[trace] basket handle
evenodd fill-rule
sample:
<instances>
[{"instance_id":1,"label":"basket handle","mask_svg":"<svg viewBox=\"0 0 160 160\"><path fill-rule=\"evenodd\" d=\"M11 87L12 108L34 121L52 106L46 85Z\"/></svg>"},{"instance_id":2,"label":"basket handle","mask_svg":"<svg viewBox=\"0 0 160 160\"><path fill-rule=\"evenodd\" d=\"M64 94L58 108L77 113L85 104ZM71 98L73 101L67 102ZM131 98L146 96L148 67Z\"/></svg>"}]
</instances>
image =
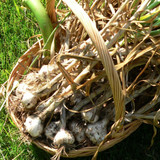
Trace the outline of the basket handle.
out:
<instances>
[{"instance_id":1,"label":"basket handle","mask_svg":"<svg viewBox=\"0 0 160 160\"><path fill-rule=\"evenodd\" d=\"M88 15L78 3L74 0L64 0L62 1L68 5L68 6L78 18L84 27L92 41L96 48L98 52L108 78L109 83L111 87L112 92L115 106L115 121L119 121L118 120L123 118L125 113L124 97L119 77L114 65L113 61L110 55L109 54L108 49L103 39L99 33L96 27L89 17Z\"/></svg>"}]
</instances>

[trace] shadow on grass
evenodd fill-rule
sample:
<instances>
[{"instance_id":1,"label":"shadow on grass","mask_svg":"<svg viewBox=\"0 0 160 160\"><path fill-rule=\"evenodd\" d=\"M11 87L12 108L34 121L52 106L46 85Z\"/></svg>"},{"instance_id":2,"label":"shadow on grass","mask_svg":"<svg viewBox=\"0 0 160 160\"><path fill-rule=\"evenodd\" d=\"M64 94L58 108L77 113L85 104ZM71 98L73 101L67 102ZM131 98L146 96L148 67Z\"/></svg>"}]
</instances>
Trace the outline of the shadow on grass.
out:
<instances>
[{"instance_id":1,"label":"shadow on grass","mask_svg":"<svg viewBox=\"0 0 160 160\"><path fill-rule=\"evenodd\" d=\"M149 149L153 132L153 127L149 125L145 125L143 124L139 129L123 141L122 142L107 150L103 152L99 153L97 160L145 160L159 160L160 158L160 148L159 141L160 143L160 138L159 133L160 135L160 129L157 129L157 135L154 140L154 145ZM49 160L52 156L44 151L40 149L34 145L31 145L31 149L37 160ZM90 156L91 157L73 158L71 160L91 160L92 157ZM68 158L61 158L61 160L69 160Z\"/></svg>"}]
</instances>

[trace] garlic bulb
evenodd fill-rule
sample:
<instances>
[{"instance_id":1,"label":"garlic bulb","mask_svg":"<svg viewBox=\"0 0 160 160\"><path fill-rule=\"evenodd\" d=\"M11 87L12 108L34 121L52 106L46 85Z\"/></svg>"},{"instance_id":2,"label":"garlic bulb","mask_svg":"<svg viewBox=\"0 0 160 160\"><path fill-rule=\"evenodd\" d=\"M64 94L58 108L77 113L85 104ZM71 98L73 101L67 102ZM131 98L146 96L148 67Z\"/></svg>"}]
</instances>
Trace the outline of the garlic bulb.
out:
<instances>
[{"instance_id":1,"label":"garlic bulb","mask_svg":"<svg viewBox=\"0 0 160 160\"><path fill-rule=\"evenodd\" d=\"M77 142L81 143L85 141L85 136L86 138L85 134L85 130L84 126L81 125L77 122L73 120L73 122L72 120L69 124L69 128L72 132L74 135Z\"/></svg>"},{"instance_id":2,"label":"garlic bulb","mask_svg":"<svg viewBox=\"0 0 160 160\"><path fill-rule=\"evenodd\" d=\"M28 109L30 109L34 108L37 103L37 97L35 95L28 91L26 91L23 95L23 96L21 101L24 107Z\"/></svg>"},{"instance_id":3,"label":"garlic bulb","mask_svg":"<svg viewBox=\"0 0 160 160\"><path fill-rule=\"evenodd\" d=\"M43 126L41 121L39 117L32 116L28 116L24 124L27 132L33 137L37 137L41 136L42 132L43 132Z\"/></svg>"},{"instance_id":4,"label":"garlic bulb","mask_svg":"<svg viewBox=\"0 0 160 160\"><path fill-rule=\"evenodd\" d=\"M75 141L75 139L72 133L62 128L61 127L60 132L59 130L54 138L54 143L56 146L60 146L66 144L73 144Z\"/></svg>"},{"instance_id":5,"label":"garlic bulb","mask_svg":"<svg viewBox=\"0 0 160 160\"><path fill-rule=\"evenodd\" d=\"M53 73L53 75L57 72L55 72L58 68L57 69L57 65L53 64L51 65L43 65L39 71L38 74L43 77L45 77L43 78L50 76L48 77L52 76Z\"/></svg>"},{"instance_id":6,"label":"garlic bulb","mask_svg":"<svg viewBox=\"0 0 160 160\"><path fill-rule=\"evenodd\" d=\"M16 94L17 96L26 92L29 86L25 83L23 82L19 84L16 90ZM15 84L14 83L14 85L15 85ZM16 83L16 85L17 85L17 84Z\"/></svg>"},{"instance_id":7,"label":"garlic bulb","mask_svg":"<svg viewBox=\"0 0 160 160\"><path fill-rule=\"evenodd\" d=\"M45 129L45 136L50 139L53 140L53 139L56 134L60 129L60 121L55 121L57 122L51 122Z\"/></svg>"},{"instance_id":8,"label":"garlic bulb","mask_svg":"<svg viewBox=\"0 0 160 160\"><path fill-rule=\"evenodd\" d=\"M107 119L103 119L103 120L97 122L93 124L88 124L87 128L85 133L88 138L89 138L92 143L98 145L102 140L103 142L105 135L106 137L107 131L107 125L109 121Z\"/></svg>"},{"instance_id":9,"label":"garlic bulb","mask_svg":"<svg viewBox=\"0 0 160 160\"><path fill-rule=\"evenodd\" d=\"M47 76L49 71L48 70L49 66L48 68L48 65L43 65L39 71L39 73L38 71L39 75L43 76L43 77Z\"/></svg>"}]
</instances>

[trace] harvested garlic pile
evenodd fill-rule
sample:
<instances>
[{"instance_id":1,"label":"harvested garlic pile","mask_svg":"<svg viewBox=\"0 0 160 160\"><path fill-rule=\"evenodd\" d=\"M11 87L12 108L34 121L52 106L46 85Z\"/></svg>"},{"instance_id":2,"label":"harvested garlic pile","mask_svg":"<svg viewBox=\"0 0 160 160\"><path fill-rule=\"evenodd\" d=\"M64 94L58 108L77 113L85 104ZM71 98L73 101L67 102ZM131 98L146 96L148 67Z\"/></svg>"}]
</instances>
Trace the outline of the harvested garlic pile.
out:
<instances>
[{"instance_id":1,"label":"harvested garlic pile","mask_svg":"<svg viewBox=\"0 0 160 160\"><path fill-rule=\"evenodd\" d=\"M37 138L45 138L49 145L53 145L57 148L64 146L73 147L78 144L81 146L94 145L98 145L104 138L107 133L107 125L109 120L101 120L100 112L103 108L101 105L98 109L93 107L104 100L102 99L108 99L111 95L110 89L106 94L105 90L109 87L103 81L99 82L95 85L93 90L89 97L85 95L83 91L81 90L74 91L74 86L68 85L68 81L64 79L61 84L62 75L55 65L43 65L38 72L32 72L26 75L22 81L19 84L15 92L15 94L19 97L22 108L23 108L27 115L24 120L24 131L32 137ZM84 68L78 76L76 72L75 73L78 77L75 81L75 83L79 83L88 73ZM94 106L90 99L93 99L97 97L95 96L103 94L103 96L99 96L98 100ZM69 106L73 110L81 111L82 113L76 114L68 109L65 109ZM71 61L68 65L73 67L74 63ZM78 119L75 117L78 116Z\"/></svg>"},{"instance_id":2,"label":"harvested garlic pile","mask_svg":"<svg viewBox=\"0 0 160 160\"><path fill-rule=\"evenodd\" d=\"M105 93L104 96L101 96L103 99L110 96L110 92L106 94L104 91L107 88L102 85L96 87L99 88L89 96L91 97L85 97L83 92L77 91L73 94L69 92L73 89L67 85L68 81L63 81L62 86L57 82L60 76L55 74L50 74L55 71L55 67L44 65L38 72L30 73L25 78L19 85L16 90L16 94L20 97L21 104L28 114L24 122L24 131L32 137L37 138L45 137L47 142L56 147L67 146L73 147L75 144L79 144L79 146L87 145L98 145L104 138L107 133L107 125L110 120L103 119L102 121L99 115L103 107L95 108L90 100L91 98L95 98L97 94ZM75 114L75 113L65 109L65 107L69 105L73 106L73 110L83 110L80 114ZM43 100L41 100L49 90L51 96ZM69 96L61 97L57 98L57 95L62 94L67 92ZM30 76L34 76L33 80ZM97 102L100 102L99 98ZM78 115L78 121L76 117ZM40 83L43 79L44 81Z\"/></svg>"}]
</instances>

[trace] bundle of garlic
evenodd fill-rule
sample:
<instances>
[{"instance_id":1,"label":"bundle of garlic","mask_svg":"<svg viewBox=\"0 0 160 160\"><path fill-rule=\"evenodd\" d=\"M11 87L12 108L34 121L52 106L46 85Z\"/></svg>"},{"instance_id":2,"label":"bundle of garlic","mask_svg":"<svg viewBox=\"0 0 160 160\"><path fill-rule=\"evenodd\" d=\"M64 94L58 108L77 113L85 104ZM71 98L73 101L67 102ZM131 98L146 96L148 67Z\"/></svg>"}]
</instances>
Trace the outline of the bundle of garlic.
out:
<instances>
[{"instance_id":1,"label":"bundle of garlic","mask_svg":"<svg viewBox=\"0 0 160 160\"><path fill-rule=\"evenodd\" d=\"M52 23L48 19L44 22L50 24L46 34L46 28L39 22L43 35L44 45L41 40L34 44L20 59L13 70L9 79L8 92L13 90L8 96L8 108L14 121L24 134L34 141L37 145L53 154L62 148L67 148L67 154L71 157L94 154L99 144L103 146L98 148L101 151L110 147L122 140L138 128L142 121L153 123L157 112L160 101L159 94L159 83L160 79L159 70L159 53L160 41L158 37L158 31L157 27L159 24L157 20L159 6L155 3L148 0L135 3L129 0L110 3L104 0L100 1L93 1L89 4L81 0L79 4L74 0L63 0L64 4L70 7L73 12L68 11L64 12L57 10L61 20L57 26L53 29ZM29 0L25 0L27 5L34 11L34 4ZM36 3L40 4L39 0L35 0ZM148 22L152 20L152 25ZM61 156L66 156L64 152ZM22 76L23 72L26 75Z\"/></svg>"}]
</instances>

